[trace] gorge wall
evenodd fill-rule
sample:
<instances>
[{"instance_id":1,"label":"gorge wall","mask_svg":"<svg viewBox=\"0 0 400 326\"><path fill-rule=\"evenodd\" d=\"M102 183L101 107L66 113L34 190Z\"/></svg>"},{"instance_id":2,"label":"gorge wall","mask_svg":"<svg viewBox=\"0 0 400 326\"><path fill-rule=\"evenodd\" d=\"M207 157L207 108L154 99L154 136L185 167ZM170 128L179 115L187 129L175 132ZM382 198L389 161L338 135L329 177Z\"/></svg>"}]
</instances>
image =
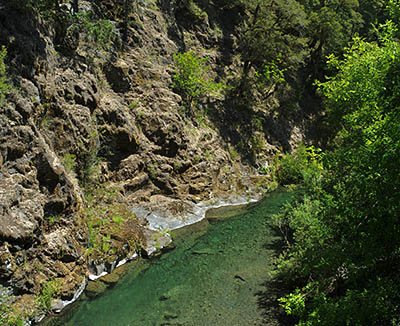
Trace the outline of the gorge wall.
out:
<instances>
[{"instance_id":1,"label":"gorge wall","mask_svg":"<svg viewBox=\"0 0 400 326\"><path fill-rule=\"evenodd\" d=\"M226 84L241 73L241 65L236 52L236 25L242 14L240 7L226 5L223 1L189 1L190 6L167 0L156 1L136 1L127 20L123 21L115 14L116 4L111 1L103 1L100 7L93 1L79 1L79 12L96 12L115 26L117 34L112 44L102 47L85 39L79 30L64 29L62 21L70 19L72 7L68 2L60 5L55 16L50 17L40 12L15 6L13 2L0 4L0 44L6 47L7 76L13 87L0 111L0 279L2 284L12 290L13 306L30 316L36 311L49 309L48 301L39 300L56 280L56 298L70 300L88 275L88 262L111 262L130 255L146 245L146 221L132 213L132 207L144 207L149 210L165 211L175 215L184 215L189 203L197 203L234 194L259 191L257 187L267 187L269 177L260 175L256 168L265 167L277 153L290 150L303 139L306 121L299 108L295 118L278 114L269 108L279 106L279 99L273 97L250 114L236 109L226 98L209 98L196 104L195 117L188 117L182 107L182 99L170 87L174 69L173 54L193 50L198 56L206 57L211 68L209 75ZM254 133L253 123L261 126Z\"/></svg>"}]
</instances>

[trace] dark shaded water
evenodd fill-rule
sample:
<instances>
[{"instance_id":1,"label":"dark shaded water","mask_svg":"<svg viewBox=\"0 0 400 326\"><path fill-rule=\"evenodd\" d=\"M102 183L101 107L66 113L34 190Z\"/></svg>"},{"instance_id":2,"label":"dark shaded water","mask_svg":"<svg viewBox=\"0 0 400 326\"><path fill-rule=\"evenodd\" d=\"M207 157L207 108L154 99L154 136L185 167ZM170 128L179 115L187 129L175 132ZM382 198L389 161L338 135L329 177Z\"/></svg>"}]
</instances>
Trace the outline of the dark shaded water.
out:
<instances>
[{"instance_id":1,"label":"dark shaded water","mask_svg":"<svg viewBox=\"0 0 400 326\"><path fill-rule=\"evenodd\" d=\"M101 326L164 326L171 325L204 326L219 325L223 326L272 325L279 325L277 318L272 313L269 304L274 296L266 287L274 245L280 239L272 233L270 226L270 216L278 211L293 196L288 192L276 192L260 203L245 210L233 209L210 212L213 217L219 217L236 212L240 214L229 219L206 221L177 232L176 237L177 248L152 261L140 260L129 265L129 272L113 288L106 291L101 297L91 300L82 300L60 318L46 325Z\"/></svg>"}]
</instances>

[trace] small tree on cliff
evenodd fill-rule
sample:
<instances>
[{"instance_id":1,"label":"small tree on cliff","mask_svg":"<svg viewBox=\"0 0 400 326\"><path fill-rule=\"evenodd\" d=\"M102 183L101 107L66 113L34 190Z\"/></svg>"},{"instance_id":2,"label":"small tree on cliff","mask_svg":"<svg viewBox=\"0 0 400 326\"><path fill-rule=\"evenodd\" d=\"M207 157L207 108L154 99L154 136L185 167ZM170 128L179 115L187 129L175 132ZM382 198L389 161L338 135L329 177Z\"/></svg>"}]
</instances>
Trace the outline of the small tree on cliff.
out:
<instances>
[{"instance_id":1,"label":"small tree on cliff","mask_svg":"<svg viewBox=\"0 0 400 326\"><path fill-rule=\"evenodd\" d=\"M206 65L206 58L199 58L191 51L187 52L174 55L175 67L175 71L172 77L173 81L172 86L181 96L188 116L193 117L193 104L200 99L206 96L213 95L217 95L220 90L224 88L224 85L211 80L207 77L207 73L210 67Z\"/></svg>"},{"instance_id":2,"label":"small tree on cliff","mask_svg":"<svg viewBox=\"0 0 400 326\"><path fill-rule=\"evenodd\" d=\"M8 83L6 76L6 66L4 61L7 52L5 47L4 46L0 48L0 107L4 104L6 95L10 90L10 86Z\"/></svg>"}]
</instances>

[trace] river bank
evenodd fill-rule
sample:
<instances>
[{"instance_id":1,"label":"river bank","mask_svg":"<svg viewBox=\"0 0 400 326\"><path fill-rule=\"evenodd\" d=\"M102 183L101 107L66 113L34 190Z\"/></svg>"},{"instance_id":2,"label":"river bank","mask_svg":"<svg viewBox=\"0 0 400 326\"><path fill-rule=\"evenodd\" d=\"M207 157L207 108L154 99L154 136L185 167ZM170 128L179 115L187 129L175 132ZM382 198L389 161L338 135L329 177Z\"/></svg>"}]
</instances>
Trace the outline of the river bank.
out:
<instances>
[{"instance_id":1,"label":"river bank","mask_svg":"<svg viewBox=\"0 0 400 326\"><path fill-rule=\"evenodd\" d=\"M89 258L89 272L88 279L84 280L72 299L68 300L57 300L53 302L52 309L55 313L59 313L69 305L77 300L89 285L91 285L91 291L96 295L105 290L104 284L100 282L99 286L90 283L110 274L117 268L142 256L149 258L155 255L159 255L168 248L170 249L174 247L171 235L171 232L200 222L205 219L208 212L215 209L230 207L231 210L236 208L243 207L261 200L264 196L254 193L246 196L244 195L226 196L223 198L217 198L196 204L189 202L186 203L185 211L180 215L174 214L167 210L150 210L143 207L133 207L132 210L138 217L147 221L147 225L144 232L146 239L146 246L142 248L140 252L136 252L128 257L120 257L114 261L95 263L97 262ZM36 323L40 322L45 316L41 316L36 319ZM112 276L113 284L119 277ZM113 274L119 274L118 272Z\"/></svg>"},{"instance_id":2,"label":"river bank","mask_svg":"<svg viewBox=\"0 0 400 326\"><path fill-rule=\"evenodd\" d=\"M148 260L140 259L127 265L127 274L101 296L87 301L87 293L67 312L63 313L60 319L47 320L43 325L156 325L260 325L267 320L269 325L279 325L279 320L274 316L276 308L271 309L266 306L266 296L268 276L278 238L271 229L269 217L291 198L292 194L278 192L268 196L266 200L249 209L243 214L221 221L214 216L210 222L206 219L192 226L178 230L175 235L176 249L166 253L158 259ZM223 218L223 211L217 213Z\"/></svg>"}]
</instances>

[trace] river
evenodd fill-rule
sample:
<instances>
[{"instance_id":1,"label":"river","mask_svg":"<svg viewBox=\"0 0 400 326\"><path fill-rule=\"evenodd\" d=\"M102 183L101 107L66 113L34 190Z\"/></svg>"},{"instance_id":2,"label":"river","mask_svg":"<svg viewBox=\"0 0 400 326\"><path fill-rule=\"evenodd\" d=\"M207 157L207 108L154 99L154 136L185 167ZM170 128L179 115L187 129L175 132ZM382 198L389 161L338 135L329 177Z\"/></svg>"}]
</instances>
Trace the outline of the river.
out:
<instances>
[{"instance_id":1,"label":"river","mask_svg":"<svg viewBox=\"0 0 400 326\"><path fill-rule=\"evenodd\" d=\"M102 295L94 299L82 298L58 317L48 320L44 325L59 326L129 326L220 326L281 325L275 304L279 290L270 280L271 261L280 245L280 237L272 231L270 217L280 209L293 195L287 192L275 192L259 203L245 208L234 207L225 209L211 210L208 214L208 219L194 225L175 231L174 238L177 247L158 258L149 259L140 259L129 264L127 274Z\"/></svg>"}]
</instances>

